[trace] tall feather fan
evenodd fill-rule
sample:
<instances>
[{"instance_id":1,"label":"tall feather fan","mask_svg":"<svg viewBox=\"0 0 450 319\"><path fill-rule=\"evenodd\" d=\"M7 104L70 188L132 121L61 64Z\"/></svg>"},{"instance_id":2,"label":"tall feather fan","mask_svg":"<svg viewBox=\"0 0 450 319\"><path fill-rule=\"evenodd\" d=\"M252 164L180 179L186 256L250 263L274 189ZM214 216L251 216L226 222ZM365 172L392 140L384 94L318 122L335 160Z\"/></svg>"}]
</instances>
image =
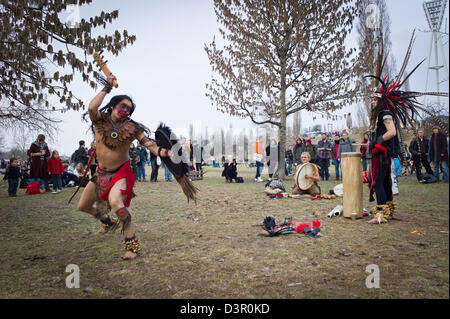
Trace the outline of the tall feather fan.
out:
<instances>
[{"instance_id":1,"label":"tall feather fan","mask_svg":"<svg viewBox=\"0 0 450 319\"><path fill-rule=\"evenodd\" d=\"M405 127L409 124L416 138L418 138L417 131L415 125L415 121L420 115L418 110L422 111L432 118L446 135L448 135L448 131L446 125L437 117L425 108L422 104L417 101L418 97L426 95L448 97L448 93L404 91L400 89L413 72L425 61L423 60L408 74L401 80L409 60L414 42L414 32L413 32L406 54L405 58L402 64L401 68L394 81L390 81L387 76L383 79L380 78L381 70L378 70L377 75L370 75L366 76L377 80L382 86L375 91L374 89L373 95L383 100L385 107L393 113L397 131L400 131L400 122ZM374 116L379 110L374 110ZM375 119L372 117L371 122ZM420 143L418 143L419 147L420 149Z\"/></svg>"},{"instance_id":2,"label":"tall feather fan","mask_svg":"<svg viewBox=\"0 0 450 319\"><path fill-rule=\"evenodd\" d=\"M175 163L168 157L161 157L161 159L173 175L181 187L188 200L192 200L196 203L198 188L195 187L187 175L189 171L187 164L180 160L180 163ZM161 122L155 133L155 140L157 145L163 148L170 150L179 142L175 137L170 128L162 123ZM182 157L182 150L183 149L179 148L178 153L178 158L181 159Z\"/></svg>"}]
</instances>

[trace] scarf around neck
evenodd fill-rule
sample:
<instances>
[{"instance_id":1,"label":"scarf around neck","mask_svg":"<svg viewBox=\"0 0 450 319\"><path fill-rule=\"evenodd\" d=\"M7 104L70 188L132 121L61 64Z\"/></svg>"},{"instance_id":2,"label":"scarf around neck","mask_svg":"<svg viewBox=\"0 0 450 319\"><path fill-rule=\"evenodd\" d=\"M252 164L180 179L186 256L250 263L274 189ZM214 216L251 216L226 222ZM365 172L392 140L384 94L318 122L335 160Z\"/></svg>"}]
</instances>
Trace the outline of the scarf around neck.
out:
<instances>
[{"instance_id":1,"label":"scarf around neck","mask_svg":"<svg viewBox=\"0 0 450 319\"><path fill-rule=\"evenodd\" d=\"M36 141L32 143L40 148L40 150L44 150L47 146L46 142L45 141L41 144L37 141Z\"/></svg>"}]
</instances>

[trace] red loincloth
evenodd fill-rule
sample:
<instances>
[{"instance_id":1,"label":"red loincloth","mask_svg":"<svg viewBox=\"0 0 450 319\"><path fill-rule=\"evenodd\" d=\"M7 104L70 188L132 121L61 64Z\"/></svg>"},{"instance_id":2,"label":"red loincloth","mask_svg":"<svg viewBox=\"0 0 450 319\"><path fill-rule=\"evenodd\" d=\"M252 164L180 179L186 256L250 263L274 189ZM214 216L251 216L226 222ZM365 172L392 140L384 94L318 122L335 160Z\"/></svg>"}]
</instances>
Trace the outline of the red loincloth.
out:
<instances>
[{"instance_id":1,"label":"red loincloth","mask_svg":"<svg viewBox=\"0 0 450 319\"><path fill-rule=\"evenodd\" d=\"M100 199L104 201L108 200L109 191L117 181L123 178L126 178L127 190L120 189L122 195L127 195L127 196L124 202L124 207L129 207L132 197L132 190L135 182L135 178L132 170L130 165L130 161L128 161L123 164L115 174L104 192L100 195Z\"/></svg>"}]
</instances>

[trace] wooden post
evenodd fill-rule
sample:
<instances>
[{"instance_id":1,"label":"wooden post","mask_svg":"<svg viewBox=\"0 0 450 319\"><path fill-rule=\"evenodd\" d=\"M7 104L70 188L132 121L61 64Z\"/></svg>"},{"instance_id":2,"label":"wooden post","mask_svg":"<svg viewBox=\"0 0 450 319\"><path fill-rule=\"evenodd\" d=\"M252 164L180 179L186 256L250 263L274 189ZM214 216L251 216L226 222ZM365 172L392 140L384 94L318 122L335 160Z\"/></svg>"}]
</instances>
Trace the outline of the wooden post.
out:
<instances>
[{"instance_id":1,"label":"wooden post","mask_svg":"<svg viewBox=\"0 0 450 319\"><path fill-rule=\"evenodd\" d=\"M362 200L362 171L361 154L358 152L345 152L341 154L342 163L341 161L343 180L344 195L343 202L343 216L347 218L351 218L353 213L357 213L357 218L361 218L363 213Z\"/></svg>"}]
</instances>

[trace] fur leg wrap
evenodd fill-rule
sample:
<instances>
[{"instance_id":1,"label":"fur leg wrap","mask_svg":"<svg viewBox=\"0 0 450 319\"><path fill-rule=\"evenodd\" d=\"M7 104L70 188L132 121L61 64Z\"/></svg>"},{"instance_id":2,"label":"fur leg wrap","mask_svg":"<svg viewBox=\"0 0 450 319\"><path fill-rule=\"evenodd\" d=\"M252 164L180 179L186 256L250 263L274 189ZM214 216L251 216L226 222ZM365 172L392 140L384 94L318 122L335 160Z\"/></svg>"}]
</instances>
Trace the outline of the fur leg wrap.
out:
<instances>
[{"instance_id":1,"label":"fur leg wrap","mask_svg":"<svg viewBox=\"0 0 450 319\"><path fill-rule=\"evenodd\" d=\"M121 233L124 234L125 229L128 228L131 223L131 215L126 207L124 207L120 209L116 212L116 214L122 224L122 228Z\"/></svg>"},{"instance_id":2,"label":"fur leg wrap","mask_svg":"<svg viewBox=\"0 0 450 319\"><path fill-rule=\"evenodd\" d=\"M130 251L136 254L140 254L141 250L141 246L140 242L136 239L136 236L131 237L133 238L125 238L123 242L122 241L123 246L126 251Z\"/></svg>"},{"instance_id":3,"label":"fur leg wrap","mask_svg":"<svg viewBox=\"0 0 450 319\"><path fill-rule=\"evenodd\" d=\"M388 221L386 220L391 218L391 210L389 206L390 205L384 204L386 205L376 205L373 210L373 213L374 217L378 219L378 223L386 222Z\"/></svg>"},{"instance_id":4,"label":"fur leg wrap","mask_svg":"<svg viewBox=\"0 0 450 319\"><path fill-rule=\"evenodd\" d=\"M100 219L102 228L107 232L111 230L111 231L115 231L118 227L120 223L118 219L114 217L108 216L106 220L104 220Z\"/></svg>"},{"instance_id":5,"label":"fur leg wrap","mask_svg":"<svg viewBox=\"0 0 450 319\"><path fill-rule=\"evenodd\" d=\"M397 207L397 204L391 201L387 201L386 203L389 207L390 213L389 215L391 219L394 215L395 211Z\"/></svg>"}]
</instances>

